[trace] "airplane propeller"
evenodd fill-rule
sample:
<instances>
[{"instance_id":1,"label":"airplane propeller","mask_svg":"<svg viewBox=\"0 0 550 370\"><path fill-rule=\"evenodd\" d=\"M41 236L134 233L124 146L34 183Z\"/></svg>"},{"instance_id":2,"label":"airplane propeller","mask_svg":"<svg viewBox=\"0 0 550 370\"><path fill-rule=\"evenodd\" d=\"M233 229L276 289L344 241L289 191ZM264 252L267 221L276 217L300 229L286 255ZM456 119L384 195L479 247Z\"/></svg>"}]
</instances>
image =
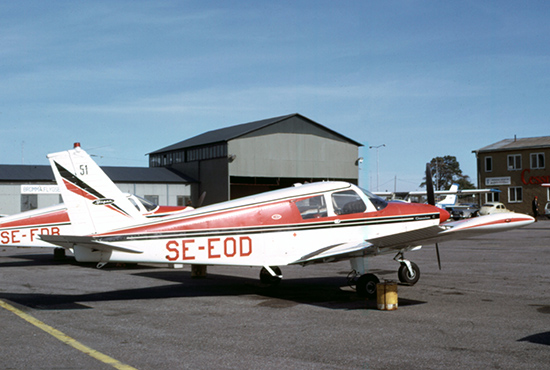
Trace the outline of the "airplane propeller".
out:
<instances>
[{"instance_id":1,"label":"airplane propeller","mask_svg":"<svg viewBox=\"0 0 550 370\"><path fill-rule=\"evenodd\" d=\"M428 162L426 165L426 180L427 198L428 204L433 205L435 205L435 196L433 183L430 165Z\"/></svg>"},{"instance_id":2,"label":"airplane propeller","mask_svg":"<svg viewBox=\"0 0 550 370\"><path fill-rule=\"evenodd\" d=\"M426 180L427 198L428 204L435 206L435 196L433 182L431 172L430 164L428 162L426 165ZM439 243L435 243L437 258L439 270L441 270L441 263L438 244Z\"/></svg>"},{"instance_id":3,"label":"airplane propeller","mask_svg":"<svg viewBox=\"0 0 550 370\"><path fill-rule=\"evenodd\" d=\"M203 191L201 195L198 200L196 208L197 208L201 207L203 203L206 196L206 191Z\"/></svg>"}]
</instances>

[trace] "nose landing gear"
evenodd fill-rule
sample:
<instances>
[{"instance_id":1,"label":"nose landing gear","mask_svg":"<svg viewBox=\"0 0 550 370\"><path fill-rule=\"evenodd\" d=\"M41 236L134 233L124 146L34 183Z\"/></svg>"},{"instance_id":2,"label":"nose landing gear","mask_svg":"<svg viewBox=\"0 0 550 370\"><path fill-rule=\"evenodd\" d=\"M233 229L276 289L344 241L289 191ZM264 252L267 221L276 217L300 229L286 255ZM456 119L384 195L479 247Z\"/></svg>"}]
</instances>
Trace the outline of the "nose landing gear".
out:
<instances>
[{"instance_id":1,"label":"nose landing gear","mask_svg":"<svg viewBox=\"0 0 550 370\"><path fill-rule=\"evenodd\" d=\"M405 259L402 252L400 252L395 256L394 260L398 261L401 265L398 271L398 277L400 282L411 286L417 283L420 277L420 269L415 263Z\"/></svg>"}]
</instances>

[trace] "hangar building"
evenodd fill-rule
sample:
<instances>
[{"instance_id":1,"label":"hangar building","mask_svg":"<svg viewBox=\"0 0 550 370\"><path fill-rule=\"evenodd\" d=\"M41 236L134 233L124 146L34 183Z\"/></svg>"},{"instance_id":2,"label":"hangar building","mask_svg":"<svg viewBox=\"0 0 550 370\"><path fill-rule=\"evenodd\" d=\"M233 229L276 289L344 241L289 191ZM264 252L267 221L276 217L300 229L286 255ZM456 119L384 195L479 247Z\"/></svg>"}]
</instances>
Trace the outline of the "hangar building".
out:
<instances>
[{"instance_id":1,"label":"hangar building","mask_svg":"<svg viewBox=\"0 0 550 370\"><path fill-rule=\"evenodd\" d=\"M361 144L297 113L233 126L207 132L183 141L149 153L149 167L165 167L174 169L198 180L196 195L206 193L205 204L209 204L288 186L298 182L310 182L326 180L342 180L358 184L358 155Z\"/></svg>"},{"instance_id":2,"label":"hangar building","mask_svg":"<svg viewBox=\"0 0 550 370\"><path fill-rule=\"evenodd\" d=\"M499 201L505 204L507 208L514 211L533 215L531 205L534 197L538 195L539 205L539 211L543 212L545 203L550 201L550 189L541 186L542 183L550 183L550 169L546 165L546 158L550 156L550 136L542 137L505 139L472 152L476 154L477 162L478 186L483 187L498 188L501 192L486 195L486 201Z\"/></svg>"},{"instance_id":3,"label":"hangar building","mask_svg":"<svg viewBox=\"0 0 550 370\"><path fill-rule=\"evenodd\" d=\"M290 186L295 183L328 180L342 180L358 184L358 151L361 144L299 114L290 114L210 131L149 153L149 168L129 167L101 167L122 191L135 194L159 204L168 205L184 205L191 201L196 205L200 195L205 193L204 205L274 189ZM56 204L61 202L50 165L0 165L0 214L12 214Z\"/></svg>"}]
</instances>

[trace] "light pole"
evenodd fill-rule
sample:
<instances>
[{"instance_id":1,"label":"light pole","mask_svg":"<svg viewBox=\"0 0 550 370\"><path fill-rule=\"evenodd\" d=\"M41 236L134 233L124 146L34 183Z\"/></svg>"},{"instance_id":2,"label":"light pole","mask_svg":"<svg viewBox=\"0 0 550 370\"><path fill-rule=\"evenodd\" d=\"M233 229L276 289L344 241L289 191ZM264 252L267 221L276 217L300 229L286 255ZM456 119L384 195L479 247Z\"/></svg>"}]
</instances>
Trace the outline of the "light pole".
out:
<instances>
[{"instance_id":1,"label":"light pole","mask_svg":"<svg viewBox=\"0 0 550 370\"><path fill-rule=\"evenodd\" d=\"M377 150L381 147L385 147L385 144L380 144L382 145L374 146L369 146L369 149L376 149L377 165L377 187L376 191L379 191L379 150Z\"/></svg>"}]
</instances>

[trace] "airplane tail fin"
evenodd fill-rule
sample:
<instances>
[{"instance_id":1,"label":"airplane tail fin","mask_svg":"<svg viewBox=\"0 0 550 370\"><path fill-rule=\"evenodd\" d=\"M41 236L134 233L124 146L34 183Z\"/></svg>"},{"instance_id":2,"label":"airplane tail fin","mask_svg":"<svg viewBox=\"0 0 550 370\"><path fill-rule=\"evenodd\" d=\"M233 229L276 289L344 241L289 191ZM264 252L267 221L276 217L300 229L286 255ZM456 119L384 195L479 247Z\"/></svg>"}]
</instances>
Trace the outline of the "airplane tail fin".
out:
<instances>
[{"instance_id":1,"label":"airplane tail fin","mask_svg":"<svg viewBox=\"0 0 550 370\"><path fill-rule=\"evenodd\" d=\"M445 198L439 202L437 204L438 207L443 208L455 205L457 204L458 196L457 194L458 190L458 184L452 184L449 190L450 191L455 193L451 194L447 194Z\"/></svg>"},{"instance_id":2,"label":"airplane tail fin","mask_svg":"<svg viewBox=\"0 0 550 370\"><path fill-rule=\"evenodd\" d=\"M94 234L122 227L129 226L145 219L144 217L103 171L79 145L75 143L75 149L47 155L49 160L62 196L68 211L75 234L80 235Z\"/></svg>"}]
</instances>

